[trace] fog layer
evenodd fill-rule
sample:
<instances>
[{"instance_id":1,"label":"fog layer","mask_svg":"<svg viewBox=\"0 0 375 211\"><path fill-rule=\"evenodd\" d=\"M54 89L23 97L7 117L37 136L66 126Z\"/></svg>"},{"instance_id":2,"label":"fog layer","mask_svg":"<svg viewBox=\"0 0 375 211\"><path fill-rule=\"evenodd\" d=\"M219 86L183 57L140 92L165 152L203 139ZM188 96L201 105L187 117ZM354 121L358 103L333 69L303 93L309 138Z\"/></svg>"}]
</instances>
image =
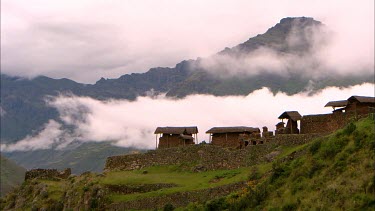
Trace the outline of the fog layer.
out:
<instances>
[{"instance_id":1,"label":"fog layer","mask_svg":"<svg viewBox=\"0 0 375 211\"><path fill-rule=\"evenodd\" d=\"M45 99L49 105L57 109L60 115L60 120L70 127L65 130L61 123L51 119L41 132L27 137L15 143L1 146L1 151L22 151L51 148L56 149L62 149L73 142L101 142L106 141L122 147L134 147L142 149L155 149L155 137L154 132L157 126L198 126L199 131L198 138L199 142L208 140L208 135L204 133L212 127L223 126L243 126L260 127L267 126L272 132L275 128L275 124L280 120L276 119L282 112L294 110L299 111L302 115L331 112L331 108L323 108L328 101L346 99L353 95L374 96L374 84L364 84L342 89L333 86L311 96L307 92L289 96L284 93L273 94L266 88L258 90L246 96L217 97L209 95L194 95L178 100L171 99L164 96L152 97L139 97L136 101L116 100L101 101L87 97L67 96L62 95L54 98Z\"/></svg>"}]
</instances>

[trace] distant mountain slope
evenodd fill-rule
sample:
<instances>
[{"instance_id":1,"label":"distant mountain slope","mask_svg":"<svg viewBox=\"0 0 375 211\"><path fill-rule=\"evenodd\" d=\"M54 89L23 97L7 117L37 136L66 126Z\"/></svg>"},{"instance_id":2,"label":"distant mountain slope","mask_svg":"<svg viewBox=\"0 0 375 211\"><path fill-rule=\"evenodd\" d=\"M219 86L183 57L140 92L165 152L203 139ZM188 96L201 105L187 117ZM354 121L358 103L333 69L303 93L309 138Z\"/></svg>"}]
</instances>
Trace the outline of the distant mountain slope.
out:
<instances>
[{"instance_id":1,"label":"distant mountain slope","mask_svg":"<svg viewBox=\"0 0 375 211\"><path fill-rule=\"evenodd\" d=\"M0 194L1 198L3 196L10 191L15 187L21 184L24 180L25 173L26 169L22 168L24 167L19 166L13 161L6 158L1 155L0 156L0 160L1 158L0 165Z\"/></svg>"},{"instance_id":2,"label":"distant mountain slope","mask_svg":"<svg viewBox=\"0 0 375 211\"><path fill-rule=\"evenodd\" d=\"M56 110L47 106L45 102L46 96L53 96L70 93L81 96L87 96L99 99L108 99L110 98L134 100L137 96L146 96L148 91L153 90L157 93L160 92L166 92L172 88L172 86L182 81L187 77L188 69L185 62L182 62L174 68L156 68L150 69L147 73L139 74L124 75L117 79L101 79L95 85L90 85L77 83L68 79L54 79L43 76L38 77L30 80L17 77L12 77L1 74L1 133L0 135L2 142L11 142L21 139L35 130L37 130L50 119L57 119L58 115Z\"/></svg>"},{"instance_id":3,"label":"distant mountain slope","mask_svg":"<svg viewBox=\"0 0 375 211\"><path fill-rule=\"evenodd\" d=\"M71 168L73 174L79 174L87 171L96 172L102 172L105 162L106 158L110 156L118 155L141 152L137 150L129 148L124 148L113 146L109 143L103 142L101 143L85 143L77 147L61 150L55 150L51 149L22 152L18 152L4 153L4 155L17 162L20 163L28 169L41 168L55 168L61 170L65 168Z\"/></svg>"}]
</instances>

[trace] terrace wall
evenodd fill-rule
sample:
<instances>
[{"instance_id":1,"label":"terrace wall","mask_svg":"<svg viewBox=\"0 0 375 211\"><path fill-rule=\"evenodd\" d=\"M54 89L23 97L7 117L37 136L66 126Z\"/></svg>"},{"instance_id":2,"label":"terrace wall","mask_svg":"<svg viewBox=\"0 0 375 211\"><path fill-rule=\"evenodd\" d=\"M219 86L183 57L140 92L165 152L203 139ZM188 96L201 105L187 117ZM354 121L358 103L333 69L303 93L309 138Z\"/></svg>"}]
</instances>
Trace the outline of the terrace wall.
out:
<instances>
[{"instance_id":1,"label":"terrace wall","mask_svg":"<svg viewBox=\"0 0 375 211\"><path fill-rule=\"evenodd\" d=\"M288 146L304 144L316 137L322 136L322 134L309 134L301 135L289 134L287 135L281 135L267 139L263 139L264 144L254 145L249 145L243 149L237 150L225 148L208 144L193 145L188 147L169 148L149 151L143 154L134 154L108 157L105 166L105 171L130 170L141 169L145 167L164 165L180 165L195 171L225 169L232 169L249 166L269 160L268 154L274 151L278 146L283 145Z\"/></svg>"},{"instance_id":2,"label":"terrace wall","mask_svg":"<svg viewBox=\"0 0 375 211\"><path fill-rule=\"evenodd\" d=\"M66 169L62 171L58 171L57 169L34 169L30 170L25 173L25 180L28 180L36 178L41 179L55 179L57 178L64 179L68 178L71 174L71 169L69 168Z\"/></svg>"},{"instance_id":3,"label":"terrace wall","mask_svg":"<svg viewBox=\"0 0 375 211\"><path fill-rule=\"evenodd\" d=\"M348 124L350 120L350 116L345 113L333 113L331 114L307 115L302 117L300 125L301 127L301 134L318 133L322 133L333 132L343 127L347 124Z\"/></svg>"}]
</instances>

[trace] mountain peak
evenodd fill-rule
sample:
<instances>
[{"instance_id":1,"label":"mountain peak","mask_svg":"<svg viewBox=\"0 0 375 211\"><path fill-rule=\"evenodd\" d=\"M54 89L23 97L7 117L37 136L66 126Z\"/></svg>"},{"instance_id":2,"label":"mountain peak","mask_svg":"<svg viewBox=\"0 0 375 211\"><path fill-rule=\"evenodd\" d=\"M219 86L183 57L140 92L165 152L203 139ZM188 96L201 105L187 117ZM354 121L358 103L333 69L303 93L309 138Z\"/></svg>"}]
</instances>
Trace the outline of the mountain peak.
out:
<instances>
[{"instance_id":1,"label":"mountain peak","mask_svg":"<svg viewBox=\"0 0 375 211\"><path fill-rule=\"evenodd\" d=\"M315 20L311 17L285 17L287 18L283 18L280 20L280 24L284 24L293 23L297 21L299 22L312 23L320 23L320 22Z\"/></svg>"},{"instance_id":2,"label":"mountain peak","mask_svg":"<svg viewBox=\"0 0 375 211\"><path fill-rule=\"evenodd\" d=\"M279 20L281 21L274 26L269 29L268 29L266 33L272 33L273 31L277 31L281 32L288 33L293 29L303 30L304 29L307 27L321 26L323 24L319 21L314 20L312 17L289 17Z\"/></svg>"},{"instance_id":3,"label":"mountain peak","mask_svg":"<svg viewBox=\"0 0 375 211\"><path fill-rule=\"evenodd\" d=\"M292 51L296 50L300 51L300 48L294 49L290 48L287 41L289 35L293 34L301 37L301 41L305 43L301 43L300 47L303 46L302 50L307 50L310 45L309 40L306 40L308 33L310 33L313 28L318 27L324 26L320 21L316 21L311 17L288 17L280 19L282 20L274 26L270 28L263 34L259 34L255 37L250 38L249 40L232 48L226 48L218 54L236 54L239 52L244 53L248 53L257 49L260 47L266 47L274 49L281 52Z\"/></svg>"}]
</instances>

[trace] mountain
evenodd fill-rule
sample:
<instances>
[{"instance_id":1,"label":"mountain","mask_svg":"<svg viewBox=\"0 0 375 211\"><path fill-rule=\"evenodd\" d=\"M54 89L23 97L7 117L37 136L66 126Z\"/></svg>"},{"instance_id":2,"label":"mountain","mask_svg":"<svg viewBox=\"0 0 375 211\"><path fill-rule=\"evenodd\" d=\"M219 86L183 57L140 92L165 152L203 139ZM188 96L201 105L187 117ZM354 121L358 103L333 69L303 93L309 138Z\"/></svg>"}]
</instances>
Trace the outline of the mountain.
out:
<instances>
[{"instance_id":1,"label":"mountain","mask_svg":"<svg viewBox=\"0 0 375 211\"><path fill-rule=\"evenodd\" d=\"M263 69L243 75L241 71L248 71L246 67L248 56L255 54L262 50L266 49L277 55L287 57L308 57L315 48L308 35L325 27L322 23L311 18L299 17L301 18L285 18L264 33L252 38L232 48L226 48L222 51L207 58L179 62L174 68L162 67L152 68L144 73L136 73L124 75L116 79L100 79L94 84L83 84L67 79L54 79L42 76L31 79L27 79L1 74L1 132L0 137L2 143L10 143L22 139L28 135L36 133L41 130L43 125L51 119L59 121L58 113L55 109L47 106L45 102L46 96L55 96L61 94L72 94L80 96L87 96L102 100L112 98L133 100L138 96L145 96L151 93L165 93L170 97L182 98L191 94L210 94L219 96L230 95L245 95L263 87L269 87L271 91L275 93L281 91L291 94L298 93L307 90L317 91L329 86L337 86L342 87L359 84L366 82L374 83L374 75L350 75L346 76L330 74L319 77L302 70L299 66L289 66L284 70L284 74L277 73ZM236 63L241 72L225 75L232 70L229 62ZM22 160L34 160L33 153L29 153L29 157ZM290 36L297 38L291 42Z\"/></svg>"},{"instance_id":2,"label":"mountain","mask_svg":"<svg viewBox=\"0 0 375 211\"><path fill-rule=\"evenodd\" d=\"M125 148L113 146L109 143L103 142L101 143L85 143L77 146L59 150L50 149L21 152L17 151L13 152L4 152L3 154L17 163L21 163L26 169L45 168L52 168L61 170L67 168L71 168L73 174L80 174L87 171L96 172L102 172L103 170L106 158L110 156L142 152L143 151L130 148Z\"/></svg>"},{"instance_id":3,"label":"mountain","mask_svg":"<svg viewBox=\"0 0 375 211\"><path fill-rule=\"evenodd\" d=\"M5 194L9 192L24 181L25 173L26 169L22 167L17 165L15 162L0 155L0 170L1 168L0 175L0 195L1 197L5 196Z\"/></svg>"}]
</instances>

